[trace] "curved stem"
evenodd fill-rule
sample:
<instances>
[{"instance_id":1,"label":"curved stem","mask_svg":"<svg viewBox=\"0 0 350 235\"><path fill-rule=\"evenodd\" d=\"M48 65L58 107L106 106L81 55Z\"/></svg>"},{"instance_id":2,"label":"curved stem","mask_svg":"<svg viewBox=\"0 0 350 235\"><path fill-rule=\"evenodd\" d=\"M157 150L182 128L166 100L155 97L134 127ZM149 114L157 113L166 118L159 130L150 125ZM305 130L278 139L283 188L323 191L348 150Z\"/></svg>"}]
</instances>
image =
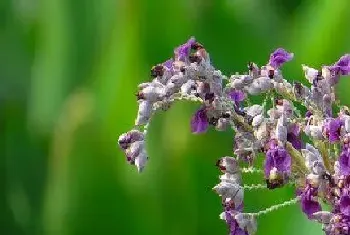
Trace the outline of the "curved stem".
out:
<instances>
[{"instance_id":1,"label":"curved stem","mask_svg":"<svg viewBox=\"0 0 350 235\"><path fill-rule=\"evenodd\" d=\"M287 206L296 204L300 199L300 197L298 196L288 201L282 202L284 203L274 205L258 212L252 213L245 213L243 214L249 215L255 217L259 217L259 216L267 214L271 212Z\"/></svg>"}]
</instances>

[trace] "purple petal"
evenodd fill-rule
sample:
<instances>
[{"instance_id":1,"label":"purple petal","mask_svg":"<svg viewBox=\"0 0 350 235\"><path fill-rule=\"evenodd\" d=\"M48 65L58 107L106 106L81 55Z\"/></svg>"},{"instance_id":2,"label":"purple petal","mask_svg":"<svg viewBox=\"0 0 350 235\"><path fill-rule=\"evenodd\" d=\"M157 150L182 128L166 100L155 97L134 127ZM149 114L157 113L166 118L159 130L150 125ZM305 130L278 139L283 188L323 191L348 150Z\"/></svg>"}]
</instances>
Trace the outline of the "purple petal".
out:
<instances>
[{"instance_id":1,"label":"purple petal","mask_svg":"<svg viewBox=\"0 0 350 235\"><path fill-rule=\"evenodd\" d=\"M279 48L275 50L270 56L269 64L276 69L277 69L283 65L285 63L293 59L294 55L293 53L290 53L283 49L283 48Z\"/></svg>"},{"instance_id":2,"label":"purple petal","mask_svg":"<svg viewBox=\"0 0 350 235\"><path fill-rule=\"evenodd\" d=\"M347 216L350 216L350 196L346 195L345 195L340 198L340 209L341 213L342 213Z\"/></svg>"},{"instance_id":3,"label":"purple petal","mask_svg":"<svg viewBox=\"0 0 350 235\"><path fill-rule=\"evenodd\" d=\"M301 202L302 206L302 211L307 215L309 219L312 218L312 214L316 212L321 211L321 206L318 201L309 200L305 198L302 198Z\"/></svg>"},{"instance_id":4,"label":"purple petal","mask_svg":"<svg viewBox=\"0 0 350 235\"><path fill-rule=\"evenodd\" d=\"M226 222L228 224L230 233L228 234L233 235L248 235L247 231L245 231L239 227L238 223L237 222L233 216L230 212L225 212Z\"/></svg>"},{"instance_id":5,"label":"purple petal","mask_svg":"<svg viewBox=\"0 0 350 235\"><path fill-rule=\"evenodd\" d=\"M203 109L199 109L193 116L191 120L191 129L192 133L202 133L207 131L209 125L207 116L206 115L206 111Z\"/></svg>"},{"instance_id":6,"label":"purple petal","mask_svg":"<svg viewBox=\"0 0 350 235\"><path fill-rule=\"evenodd\" d=\"M168 60L163 63L163 67L164 65L168 70L172 70L173 68L173 64L174 60L172 58Z\"/></svg>"},{"instance_id":7,"label":"purple petal","mask_svg":"<svg viewBox=\"0 0 350 235\"><path fill-rule=\"evenodd\" d=\"M340 155L339 159L340 169L340 174L343 175L350 175L350 157L349 150L348 148L344 148Z\"/></svg>"},{"instance_id":8,"label":"purple petal","mask_svg":"<svg viewBox=\"0 0 350 235\"><path fill-rule=\"evenodd\" d=\"M346 54L340 58L333 66L330 66L328 67L331 72L342 75L350 75L350 54Z\"/></svg>"},{"instance_id":9,"label":"purple petal","mask_svg":"<svg viewBox=\"0 0 350 235\"><path fill-rule=\"evenodd\" d=\"M270 172L273 167L274 163L273 158L274 152L277 150L268 150L267 154L266 152L265 166L264 171L265 169L265 177L268 178L269 178Z\"/></svg>"},{"instance_id":10,"label":"purple petal","mask_svg":"<svg viewBox=\"0 0 350 235\"><path fill-rule=\"evenodd\" d=\"M293 124L289 126L289 131L287 132L294 134L296 136L300 135L300 127L299 125L294 123L295 124Z\"/></svg>"},{"instance_id":11,"label":"purple petal","mask_svg":"<svg viewBox=\"0 0 350 235\"><path fill-rule=\"evenodd\" d=\"M279 148L278 151L278 158L276 160L276 165L275 167L279 170L277 171L286 172L284 173L290 174L291 170L291 158L287 151L283 148Z\"/></svg>"},{"instance_id":12,"label":"purple petal","mask_svg":"<svg viewBox=\"0 0 350 235\"><path fill-rule=\"evenodd\" d=\"M233 101L238 102L242 102L245 98L245 93L243 91L239 90L233 90L235 91L231 91L229 94L230 97Z\"/></svg>"},{"instance_id":13,"label":"purple petal","mask_svg":"<svg viewBox=\"0 0 350 235\"><path fill-rule=\"evenodd\" d=\"M302 143L300 135L300 129L299 125L295 124L293 124L289 126L289 129L287 135L287 141L289 141L295 149L300 150L302 147Z\"/></svg>"},{"instance_id":14,"label":"purple petal","mask_svg":"<svg viewBox=\"0 0 350 235\"><path fill-rule=\"evenodd\" d=\"M290 142L295 149L300 150L302 147L303 146L300 136L297 136L292 133L288 133L287 136L287 141Z\"/></svg>"},{"instance_id":15,"label":"purple petal","mask_svg":"<svg viewBox=\"0 0 350 235\"><path fill-rule=\"evenodd\" d=\"M282 174L282 175L287 174L288 176L291 172L291 158L287 151L283 148L281 147L277 147L279 148L269 149L266 154L265 167L265 178L269 178L270 173L271 169L276 168L277 168L278 172Z\"/></svg>"},{"instance_id":16,"label":"purple petal","mask_svg":"<svg viewBox=\"0 0 350 235\"><path fill-rule=\"evenodd\" d=\"M340 132L342 124L342 121L339 119L341 118L330 118L332 119L328 119L323 128L327 135L330 143L334 143L340 140Z\"/></svg>"},{"instance_id":17,"label":"purple petal","mask_svg":"<svg viewBox=\"0 0 350 235\"><path fill-rule=\"evenodd\" d=\"M193 44L195 44L196 41L194 37L191 37L186 43L182 45L175 49L175 54L180 61L185 61L188 57L191 51L191 48Z\"/></svg>"},{"instance_id":18,"label":"purple petal","mask_svg":"<svg viewBox=\"0 0 350 235\"><path fill-rule=\"evenodd\" d=\"M234 90L229 93L229 97L230 97L233 102L234 100L235 106L235 112L237 108L238 109L239 109L241 102L244 101L245 97L245 93L243 91L239 90Z\"/></svg>"},{"instance_id":19,"label":"purple petal","mask_svg":"<svg viewBox=\"0 0 350 235\"><path fill-rule=\"evenodd\" d=\"M312 187L309 185L307 185L304 191L301 195L301 199L302 211L309 217L307 218L311 219L313 214L314 213L322 210L321 206L318 201L312 199L314 198L311 197L316 197L318 193L317 194L317 189Z\"/></svg>"}]
</instances>

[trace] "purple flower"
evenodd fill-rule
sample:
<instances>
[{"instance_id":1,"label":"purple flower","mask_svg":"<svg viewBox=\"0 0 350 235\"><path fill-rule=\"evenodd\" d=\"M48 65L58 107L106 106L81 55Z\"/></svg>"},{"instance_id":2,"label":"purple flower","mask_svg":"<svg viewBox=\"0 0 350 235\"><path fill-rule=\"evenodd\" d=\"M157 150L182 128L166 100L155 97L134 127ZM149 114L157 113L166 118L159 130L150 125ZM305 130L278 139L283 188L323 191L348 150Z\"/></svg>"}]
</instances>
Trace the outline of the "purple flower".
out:
<instances>
[{"instance_id":1,"label":"purple flower","mask_svg":"<svg viewBox=\"0 0 350 235\"><path fill-rule=\"evenodd\" d=\"M300 129L299 125L295 124L292 124L289 128L287 135L287 141L289 141L295 149L300 150L302 147L302 143L300 135Z\"/></svg>"},{"instance_id":2,"label":"purple flower","mask_svg":"<svg viewBox=\"0 0 350 235\"><path fill-rule=\"evenodd\" d=\"M277 146L276 144L272 143L269 149L266 154L265 167L265 176L267 180L268 185L271 189L282 186L288 178L291 172L291 158L287 151L282 147Z\"/></svg>"},{"instance_id":3,"label":"purple flower","mask_svg":"<svg viewBox=\"0 0 350 235\"><path fill-rule=\"evenodd\" d=\"M338 75L350 75L350 54L346 54L340 58L333 66L328 66L328 68L331 72L332 73Z\"/></svg>"},{"instance_id":4,"label":"purple flower","mask_svg":"<svg viewBox=\"0 0 350 235\"><path fill-rule=\"evenodd\" d=\"M229 93L229 97L233 100L237 109L239 107L241 102L245 99L245 93L243 91L239 90L234 90Z\"/></svg>"},{"instance_id":5,"label":"purple flower","mask_svg":"<svg viewBox=\"0 0 350 235\"><path fill-rule=\"evenodd\" d=\"M341 175L350 175L350 149L348 147L344 147L341 153L339 158L340 172Z\"/></svg>"},{"instance_id":6,"label":"purple flower","mask_svg":"<svg viewBox=\"0 0 350 235\"><path fill-rule=\"evenodd\" d=\"M323 130L325 135L329 140L330 143L334 143L340 140L340 134L342 123L343 122L339 119L341 118L332 118L328 119L323 127Z\"/></svg>"},{"instance_id":7,"label":"purple flower","mask_svg":"<svg viewBox=\"0 0 350 235\"><path fill-rule=\"evenodd\" d=\"M345 195L341 196L339 204L341 213L347 216L350 216L350 196L348 195Z\"/></svg>"},{"instance_id":8,"label":"purple flower","mask_svg":"<svg viewBox=\"0 0 350 235\"><path fill-rule=\"evenodd\" d=\"M206 132L207 129L209 125L208 119L207 117L205 108L200 108L200 109L196 111L191 120L191 129L192 133L201 133Z\"/></svg>"},{"instance_id":9,"label":"purple flower","mask_svg":"<svg viewBox=\"0 0 350 235\"><path fill-rule=\"evenodd\" d=\"M168 60L163 63L163 66L170 71L173 71L173 65L174 61L172 58Z\"/></svg>"},{"instance_id":10,"label":"purple flower","mask_svg":"<svg viewBox=\"0 0 350 235\"><path fill-rule=\"evenodd\" d=\"M275 50L270 56L269 64L274 68L277 69L283 65L285 63L293 59L294 55L293 53L289 53L285 50L283 48L279 48Z\"/></svg>"},{"instance_id":11,"label":"purple flower","mask_svg":"<svg viewBox=\"0 0 350 235\"><path fill-rule=\"evenodd\" d=\"M341 213L337 213L335 214L331 214L330 218L326 218L326 221L322 222L322 221L319 222L323 223L323 228L326 234L327 235L345 235L349 234L350 230L350 218ZM325 216L328 217L330 216Z\"/></svg>"},{"instance_id":12,"label":"purple flower","mask_svg":"<svg viewBox=\"0 0 350 235\"><path fill-rule=\"evenodd\" d=\"M318 193L316 188L310 187L312 186L308 184L305 188L305 189L301 194L301 202L302 210L308 217L310 219L312 218L312 214L316 212L321 211L321 206L318 201L314 199L317 195Z\"/></svg>"},{"instance_id":13,"label":"purple flower","mask_svg":"<svg viewBox=\"0 0 350 235\"><path fill-rule=\"evenodd\" d=\"M302 190L299 189L297 194L300 196L301 196L301 203L303 212L310 218L311 218L312 214L321 210L320 204L319 204L317 200L315 200L318 194L318 192L317 188L312 187L310 184L306 184L305 188Z\"/></svg>"},{"instance_id":14,"label":"purple flower","mask_svg":"<svg viewBox=\"0 0 350 235\"><path fill-rule=\"evenodd\" d=\"M227 211L225 213L225 218L227 225L228 223L230 233L228 234L233 235L248 235L248 232L243 230L244 229L240 228L237 221L234 217L231 212Z\"/></svg>"},{"instance_id":15,"label":"purple flower","mask_svg":"<svg viewBox=\"0 0 350 235\"><path fill-rule=\"evenodd\" d=\"M196 43L196 41L194 37L191 37L186 43L182 45L175 49L175 58L176 56L178 60L183 61L185 62L188 57L189 56L191 51L191 47Z\"/></svg>"}]
</instances>

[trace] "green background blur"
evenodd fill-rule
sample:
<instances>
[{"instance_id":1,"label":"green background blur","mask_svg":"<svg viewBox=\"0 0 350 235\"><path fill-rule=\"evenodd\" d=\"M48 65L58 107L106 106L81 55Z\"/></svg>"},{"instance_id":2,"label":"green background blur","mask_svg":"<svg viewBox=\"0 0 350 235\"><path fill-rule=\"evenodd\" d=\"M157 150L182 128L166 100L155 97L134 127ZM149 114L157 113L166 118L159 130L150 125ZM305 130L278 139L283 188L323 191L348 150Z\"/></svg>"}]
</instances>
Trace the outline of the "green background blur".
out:
<instances>
[{"instance_id":1,"label":"green background blur","mask_svg":"<svg viewBox=\"0 0 350 235\"><path fill-rule=\"evenodd\" d=\"M180 0L174 1L148 0L0 0L0 85L1 187L1 235L41 234L48 235L130 234L171 235L203 234L220 235L227 232L224 222L219 220L221 209L220 199L211 189L219 180L215 162L220 156L231 155L233 132L217 133L211 130L205 135L191 135L188 121L197 104L177 103L168 111L157 115L151 123L147 142L150 160L144 172L140 174L126 163L124 155L116 146L118 135L132 128L137 111L135 94L138 83L149 80L150 67L171 57L174 47L184 42L193 34L208 50L215 66L227 74L246 71L246 62L254 61L262 65L267 61L270 52L281 45L295 54L295 60L283 67L286 78L304 80L300 65L304 63L315 67L334 62L343 54L350 51L350 0L285 0ZM260 218L258 235L322 234L319 225L309 222L297 206L292 206ZM295 196L292 187L273 191L246 192L245 207L247 211L256 211ZM339 95L344 102L349 104L348 91L349 82L344 77L339 87ZM248 182L262 183L258 178L248 178Z\"/></svg>"}]
</instances>

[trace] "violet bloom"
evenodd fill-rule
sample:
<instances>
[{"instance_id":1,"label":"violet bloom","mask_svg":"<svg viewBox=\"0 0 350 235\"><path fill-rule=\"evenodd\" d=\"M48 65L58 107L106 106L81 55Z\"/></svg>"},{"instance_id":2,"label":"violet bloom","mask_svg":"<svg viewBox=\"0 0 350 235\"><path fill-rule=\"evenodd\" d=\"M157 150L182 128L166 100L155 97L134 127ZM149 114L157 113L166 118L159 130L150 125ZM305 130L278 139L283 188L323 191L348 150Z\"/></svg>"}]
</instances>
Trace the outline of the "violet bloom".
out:
<instances>
[{"instance_id":1,"label":"violet bloom","mask_svg":"<svg viewBox=\"0 0 350 235\"><path fill-rule=\"evenodd\" d=\"M339 119L341 118L332 118L328 120L323 127L323 129L324 133L329 140L329 142L333 144L334 143L340 140L340 134L342 123L343 122Z\"/></svg>"},{"instance_id":2,"label":"violet bloom","mask_svg":"<svg viewBox=\"0 0 350 235\"><path fill-rule=\"evenodd\" d=\"M183 61L185 62L186 60L189 56L191 51L191 47L196 43L196 41L194 37L191 37L186 43L182 45L175 49L175 54L178 60Z\"/></svg>"},{"instance_id":3,"label":"violet bloom","mask_svg":"<svg viewBox=\"0 0 350 235\"><path fill-rule=\"evenodd\" d=\"M328 219L323 223L323 228L326 234L327 235L348 235L350 231L350 220L349 216L345 216L345 215L341 213L336 213L338 214L332 214L330 218L326 218Z\"/></svg>"},{"instance_id":4,"label":"violet bloom","mask_svg":"<svg viewBox=\"0 0 350 235\"><path fill-rule=\"evenodd\" d=\"M269 64L270 65L274 68L276 69L280 68L283 64L293 59L294 55L293 53L290 53L285 50L282 48L278 48L270 55Z\"/></svg>"},{"instance_id":5,"label":"violet bloom","mask_svg":"<svg viewBox=\"0 0 350 235\"><path fill-rule=\"evenodd\" d=\"M271 141L269 150L268 150L266 154L265 167L265 177L267 180L268 187L271 189L279 187L283 185L288 178L291 173L291 157L286 150L282 147L277 146L277 142Z\"/></svg>"},{"instance_id":6,"label":"violet bloom","mask_svg":"<svg viewBox=\"0 0 350 235\"><path fill-rule=\"evenodd\" d=\"M344 195L342 196L341 197L339 203L341 213L345 215L346 216L350 216L350 196L348 195Z\"/></svg>"},{"instance_id":7,"label":"violet bloom","mask_svg":"<svg viewBox=\"0 0 350 235\"><path fill-rule=\"evenodd\" d=\"M344 147L341 153L339 158L340 172L341 175L346 175L346 176L350 175L350 149L348 147Z\"/></svg>"},{"instance_id":8,"label":"violet bloom","mask_svg":"<svg viewBox=\"0 0 350 235\"><path fill-rule=\"evenodd\" d=\"M173 71L173 65L174 61L172 58L168 60L163 63L163 65L167 70L172 71Z\"/></svg>"},{"instance_id":9,"label":"violet bloom","mask_svg":"<svg viewBox=\"0 0 350 235\"><path fill-rule=\"evenodd\" d=\"M248 235L248 232L243 230L244 229L240 228L237 221L232 214L228 211L226 211L225 214L225 218L227 225L228 223L230 233L228 234L233 235Z\"/></svg>"},{"instance_id":10,"label":"violet bloom","mask_svg":"<svg viewBox=\"0 0 350 235\"><path fill-rule=\"evenodd\" d=\"M209 124L208 119L205 108L200 108L200 109L196 111L191 120L191 129L192 133L202 133L207 131Z\"/></svg>"},{"instance_id":11,"label":"violet bloom","mask_svg":"<svg viewBox=\"0 0 350 235\"><path fill-rule=\"evenodd\" d=\"M346 54L340 58L333 66L328 66L328 68L332 73L342 75L350 75L350 54Z\"/></svg>"},{"instance_id":12,"label":"violet bloom","mask_svg":"<svg viewBox=\"0 0 350 235\"><path fill-rule=\"evenodd\" d=\"M320 211L321 211L321 206L315 197L316 198L318 193L317 188L313 188L312 186L308 184L305 188L305 189L301 194L301 202L302 210L308 217L310 220L312 217L313 213Z\"/></svg>"},{"instance_id":13,"label":"violet bloom","mask_svg":"<svg viewBox=\"0 0 350 235\"><path fill-rule=\"evenodd\" d=\"M287 135L287 141L290 142L295 149L300 150L302 147L302 143L300 135L300 128L297 124L294 124L290 125Z\"/></svg>"},{"instance_id":14,"label":"violet bloom","mask_svg":"<svg viewBox=\"0 0 350 235\"><path fill-rule=\"evenodd\" d=\"M234 90L229 93L229 96L235 104L235 107L238 111L240 107L240 106L242 102L243 100L244 102L245 97L245 93L243 91L239 90Z\"/></svg>"}]
</instances>

